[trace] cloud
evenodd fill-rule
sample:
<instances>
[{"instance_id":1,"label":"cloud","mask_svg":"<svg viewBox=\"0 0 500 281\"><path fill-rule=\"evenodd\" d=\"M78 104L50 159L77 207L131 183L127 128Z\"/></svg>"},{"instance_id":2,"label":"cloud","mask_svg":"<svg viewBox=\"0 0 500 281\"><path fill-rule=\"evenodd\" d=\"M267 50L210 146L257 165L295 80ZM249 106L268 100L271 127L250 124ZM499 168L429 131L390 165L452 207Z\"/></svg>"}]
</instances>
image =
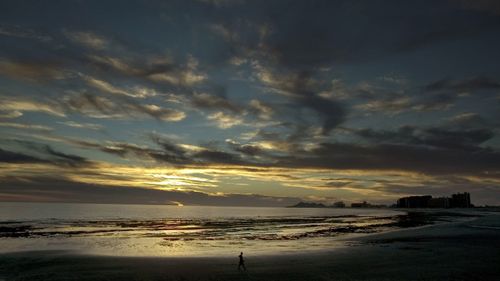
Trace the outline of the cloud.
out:
<instances>
[{"instance_id":1,"label":"cloud","mask_svg":"<svg viewBox=\"0 0 500 281\"><path fill-rule=\"evenodd\" d=\"M500 153L486 149L472 151L443 148L430 148L422 146L395 144L362 145L343 143L323 143L305 155L299 153L288 156L279 157L276 166L286 167L307 168L313 169L318 168L328 169L379 170L410 171L433 175L446 174L458 174L481 175L485 176L491 171L500 171ZM494 172L489 175L494 177Z\"/></svg>"},{"instance_id":2,"label":"cloud","mask_svg":"<svg viewBox=\"0 0 500 281\"><path fill-rule=\"evenodd\" d=\"M226 164L233 164L244 165L245 163L239 154L228 152L212 147L206 147L181 144L177 144L169 139L153 133L150 137L156 147L141 146L134 144L119 142L109 142L102 144L90 142L71 140L62 140L82 147L97 149L103 152L119 156L124 158L131 155L138 157L140 159L153 160L161 164L167 164L174 165L179 167L184 166L204 166ZM255 166L254 162L248 162Z\"/></svg>"},{"instance_id":3,"label":"cloud","mask_svg":"<svg viewBox=\"0 0 500 281\"><path fill-rule=\"evenodd\" d=\"M154 104L142 104L129 99L122 99L118 102L110 99L86 93L70 95L65 96L61 104L70 111L78 112L84 115L95 118L116 118L123 119L127 117L134 116L138 117L145 116L149 116L162 121L176 122L182 120L187 116L184 112L174 109L168 108L164 108Z\"/></svg>"},{"instance_id":4,"label":"cloud","mask_svg":"<svg viewBox=\"0 0 500 281\"><path fill-rule=\"evenodd\" d=\"M85 81L91 86L103 92L117 95L121 95L136 98L143 98L156 96L156 92L151 89L140 87L136 87L132 89L124 89L114 86L106 81L97 79L93 77L88 76L84 76Z\"/></svg>"},{"instance_id":5,"label":"cloud","mask_svg":"<svg viewBox=\"0 0 500 281\"><path fill-rule=\"evenodd\" d=\"M192 105L200 109L221 110L226 110L230 111L234 113L240 113L244 110L242 108L222 95L214 95L206 93L194 93L191 99Z\"/></svg>"},{"instance_id":6,"label":"cloud","mask_svg":"<svg viewBox=\"0 0 500 281\"><path fill-rule=\"evenodd\" d=\"M75 43L79 44L88 48L93 49L99 50L104 49L110 44L109 40L108 40L102 36L96 34L92 32L84 31L65 31L64 33L68 39L69 39Z\"/></svg>"},{"instance_id":7,"label":"cloud","mask_svg":"<svg viewBox=\"0 0 500 281\"><path fill-rule=\"evenodd\" d=\"M235 126L240 125L244 123L244 120L240 117L232 115L227 114L221 111L208 115L207 119L215 121L217 126L222 129L228 129Z\"/></svg>"},{"instance_id":8,"label":"cloud","mask_svg":"<svg viewBox=\"0 0 500 281\"><path fill-rule=\"evenodd\" d=\"M500 5L498 1L494 0L454 0L454 2L457 2L463 9L472 10L499 15L500 15Z\"/></svg>"},{"instance_id":9,"label":"cloud","mask_svg":"<svg viewBox=\"0 0 500 281\"><path fill-rule=\"evenodd\" d=\"M0 122L0 127L9 127L19 129L39 130L40 131L51 131L54 129L53 128L46 126L42 125L28 124L17 123L9 122Z\"/></svg>"},{"instance_id":10,"label":"cloud","mask_svg":"<svg viewBox=\"0 0 500 281\"><path fill-rule=\"evenodd\" d=\"M159 120L166 121L175 122L183 120L187 116L184 112L172 109L167 108L163 108L159 106L152 104L131 104L129 108L135 108L139 112L141 112L151 116Z\"/></svg>"},{"instance_id":11,"label":"cloud","mask_svg":"<svg viewBox=\"0 0 500 281\"><path fill-rule=\"evenodd\" d=\"M4 149L0 149L0 162L9 163L39 163L59 166L76 167L84 167L94 164L85 158L76 155L68 154L55 150L49 145L26 141L15 141L7 141L7 143L16 145L23 149L23 152L9 151ZM29 151L32 155L27 154Z\"/></svg>"},{"instance_id":12,"label":"cloud","mask_svg":"<svg viewBox=\"0 0 500 281\"><path fill-rule=\"evenodd\" d=\"M371 129L363 129L356 132L357 135L372 142L383 143L417 145L440 148L462 150L468 151L469 150L473 151L484 150L480 145L494 137L495 133L489 129L455 129L440 127L420 128L409 126L404 126L395 131L375 131Z\"/></svg>"},{"instance_id":13,"label":"cloud","mask_svg":"<svg viewBox=\"0 0 500 281\"><path fill-rule=\"evenodd\" d=\"M63 122L59 122L57 123L62 124L69 127L81 129L100 130L102 130L104 127L102 125L91 123L80 123L73 121L65 121Z\"/></svg>"},{"instance_id":14,"label":"cloud","mask_svg":"<svg viewBox=\"0 0 500 281\"><path fill-rule=\"evenodd\" d=\"M61 68L57 65L51 62L46 62L42 61L38 62L30 61L14 61L3 58L0 58L0 75L4 75L11 78L25 80L32 82L41 81L54 80L58 80L67 78L70 74L66 72Z\"/></svg>"},{"instance_id":15,"label":"cloud","mask_svg":"<svg viewBox=\"0 0 500 281\"><path fill-rule=\"evenodd\" d=\"M221 7L235 5L240 5L246 2L243 0L196 0L199 1L199 2L209 4L217 7Z\"/></svg>"},{"instance_id":16,"label":"cloud","mask_svg":"<svg viewBox=\"0 0 500 281\"><path fill-rule=\"evenodd\" d=\"M105 56L92 55L88 55L87 58L90 62L97 66L98 66L104 70L114 70L132 76L139 75L143 72L141 70L136 68L128 62L123 59L117 57Z\"/></svg>"},{"instance_id":17,"label":"cloud","mask_svg":"<svg viewBox=\"0 0 500 281\"><path fill-rule=\"evenodd\" d=\"M53 40L51 36L43 34L42 34L31 29L25 28L18 26L7 26L3 25L5 26L0 26L0 35L15 37L28 39L32 39L37 40L43 42L49 42Z\"/></svg>"},{"instance_id":18,"label":"cloud","mask_svg":"<svg viewBox=\"0 0 500 281\"><path fill-rule=\"evenodd\" d=\"M109 69L113 70L128 76L144 78L157 83L170 85L178 87L191 87L199 84L207 80L208 76L197 69L197 61L192 57L188 57L187 61L183 64L177 63L166 56L160 58L154 57L144 59L143 57L136 57L132 56L132 59L128 60L110 56L105 56L89 55L88 58L94 65L99 67L104 70Z\"/></svg>"},{"instance_id":19,"label":"cloud","mask_svg":"<svg viewBox=\"0 0 500 281\"><path fill-rule=\"evenodd\" d=\"M132 204L165 204L173 202L180 202L184 205L234 206L289 206L299 201L299 198L287 197L276 197L247 194L234 194L212 195L200 192L188 191L173 191L123 186L111 186L103 184L91 184L74 181L61 177L50 177L46 176L32 177L9 177L3 178L0 184L0 199L7 200L12 197L19 198L26 198L30 201L43 201L62 202L85 203L109 203ZM43 198L42 200L36 198Z\"/></svg>"},{"instance_id":20,"label":"cloud","mask_svg":"<svg viewBox=\"0 0 500 281\"><path fill-rule=\"evenodd\" d=\"M409 87L404 83L397 83L395 88L366 81L357 86L351 87L342 86L341 89L344 93L343 99L347 100L354 103L353 107L363 113L382 113L392 115L410 112L419 112L442 111L449 110L455 107L456 101L461 96L460 92L439 90L437 89L440 82L425 86L423 90Z\"/></svg>"},{"instance_id":21,"label":"cloud","mask_svg":"<svg viewBox=\"0 0 500 281\"><path fill-rule=\"evenodd\" d=\"M221 24L210 24L209 27L211 31L220 36L225 40L229 42L233 42L238 40L238 34L235 32L234 32L223 25Z\"/></svg>"},{"instance_id":22,"label":"cloud","mask_svg":"<svg viewBox=\"0 0 500 281\"><path fill-rule=\"evenodd\" d=\"M216 111L208 115L208 120L214 120L219 128L226 129L239 125L245 124L244 116L248 114L252 114L262 121L271 121L271 118L274 112L273 108L267 103L254 99L251 100L248 105L240 104L236 103L225 96L224 90L216 87L213 92L223 92L218 94L200 93L195 93L191 96L187 97L194 108L206 111ZM261 123L255 123L257 126L265 124Z\"/></svg>"},{"instance_id":23,"label":"cloud","mask_svg":"<svg viewBox=\"0 0 500 281\"><path fill-rule=\"evenodd\" d=\"M245 163L240 157L238 154L231 153L223 151L213 150L214 149L210 150L206 149L208 150L204 150L194 153L192 156L193 158L202 160L204 162L208 164L245 164Z\"/></svg>"},{"instance_id":24,"label":"cloud","mask_svg":"<svg viewBox=\"0 0 500 281\"><path fill-rule=\"evenodd\" d=\"M55 163L68 165L71 166L85 166L90 164L90 162L85 158L80 156L63 153L55 150L51 147L49 145L45 145L40 148L39 151L41 151L45 153L51 157Z\"/></svg>"},{"instance_id":25,"label":"cloud","mask_svg":"<svg viewBox=\"0 0 500 281\"><path fill-rule=\"evenodd\" d=\"M459 129L482 128L488 128L492 129L498 126L498 124L494 122L489 121L482 117L480 114L472 112L463 112L465 113L460 113L449 118L447 118L447 122L448 122L450 126L459 128Z\"/></svg>"},{"instance_id":26,"label":"cloud","mask_svg":"<svg viewBox=\"0 0 500 281\"><path fill-rule=\"evenodd\" d=\"M372 171L403 171L420 173L432 175L472 175L488 177L495 177L494 171L500 170L500 154L493 149L480 146L494 135L491 131L487 130L474 129L462 131L442 128L433 128L419 129L412 127L404 127L397 131L384 131L376 132L368 129L356 131L357 135L370 142L366 144L338 143L327 142L319 143L305 149L301 145L285 142L286 150L281 150L273 147L278 141L265 141L246 144L242 144L232 141L227 142L233 153L216 148L202 147L196 150L189 150L166 139L157 136L152 138L160 148L141 147L122 143L116 143L98 147L102 151L121 156L132 154L144 159L153 159L161 163L167 163L175 165L200 167L216 165L227 165L235 168L252 167L271 167L287 169L323 169L333 171L345 170ZM286 153L271 154L272 150ZM258 159L253 156L264 156Z\"/></svg>"},{"instance_id":27,"label":"cloud","mask_svg":"<svg viewBox=\"0 0 500 281\"><path fill-rule=\"evenodd\" d=\"M247 9L259 13L261 17L268 17L274 32L264 43L267 49L276 56L280 64L300 70L308 70L319 67L369 61L411 51L441 42L475 35L485 30L498 27L498 21L488 16L470 18L470 14L452 12L456 8L450 5L450 1L440 1L431 7L425 3L415 2L409 5L394 1L387 2L382 6L375 3L365 2L361 5L346 2L328 1L319 1L309 2L291 1L286 13L278 13L282 6L270 3L266 5L248 5ZM484 1L489 4L484 6L492 7L491 1ZM415 13L420 10L424 13Z\"/></svg>"},{"instance_id":28,"label":"cloud","mask_svg":"<svg viewBox=\"0 0 500 281\"><path fill-rule=\"evenodd\" d=\"M2 112L0 112L0 118L4 119L8 119L15 118L22 116L23 114L22 112L15 110L14 111Z\"/></svg>"},{"instance_id":29,"label":"cloud","mask_svg":"<svg viewBox=\"0 0 500 281\"><path fill-rule=\"evenodd\" d=\"M8 82L3 89L9 95L0 104L1 125L10 135L16 127L15 135L52 142L87 152L90 157L131 164L129 168L114 172L115 165L107 170L114 178L80 169L63 168L51 164L54 160L79 162L41 147L37 150L9 146L3 149L20 155L50 162L51 175L63 175L75 180L97 183L127 181L167 189L189 183L192 190L213 187L183 177L179 174L164 176L162 181L146 173L154 173L148 168L175 169L178 173L191 169L204 175L230 174L243 177L237 182L251 185L250 180L262 181L278 190L284 186L324 192L330 188L347 192L383 192L383 186L402 187L412 179L386 183L381 178L393 180L392 173L440 178L419 183L439 186L451 176L481 178L484 184L494 186L491 179L498 176L498 123L494 120L499 84L492 66L486 65L484 76L468 76L435 80L422 86L411 85L433 76L437 70L427 71L413 66L390 73L391 61L418 62L419 58L438 56L445 50L469 54L478 65L461 69L462 61L454 61L455 71L473 73L486 62L487 53L473 54L478 44L492 36L499 27L494 3L490 1L438 1L432 5L422 2L403 3L391 0L384 5L367 1L361 4L348 1L288 1L285 13L282 2L246 1L237 4L212 0L203 2L183 2L176 5L151 3L161 14L160 19L138 12L138 26L132 27L127 23L118 28L101 20L103 33L90 29L94 24L85 21L64 29L65 23L39 25L51 35L19 26L0 25L0 35L3 45L0 73ZM102 129L101 122L87 123L83 117L129 120L127 130L111 130L114 120L104 122L114 135L86 131L97 139L70 139L62 125L72 128ZM186 139L144 138L144 130L166 130L183 135ZM186 132L186 126L204 123L226 130ZM31 27L44 20L34 14L30 18ZM89 8L88 20L102 17ZM54 121L62 131L47 131ZM441 56L445 73L447 56ZM168 122L185 121L169 125L154 120ZM188 110L197 113L187 119ZM338 173L358 175L348 178ZM154 44L143 44L154 37ZM170 33L170 40L160 37ZM32 95L31 101L21 96ZM224 189L234 182L228 180ZM145 177L134 182L133 177Z\"/></svg>"},{"instance_id":30,"label":"cloud","mask_svg":"<svg viewBox=\"0 0 500 281\"><path fill-rule=\"evenodd\" d=\"M194 151L160 136L151 136L159 148L153 148L124 143L110 142L102 145L80 141L81 145L123 157L132 155L134 160L147 159L170 165L157 168L149 163L147 169L136 166L130 167L122 167L105 164L91 168L81 166L84 170L45 171L41 173L47 175L56 174L67 176L76 181L97 184L111 184L116 187L148 187L189 190L208 188L216 188L212 185L197 183L184 173L213 177L217 182L237 176L252 180L279 182L282 186L315 190L327 190L332 188L346 190L354 194L370 192L386 198L391 194L390 186L432 185L438 190L451 186L448 177L479 177L483 183L487 181L500 182L500 174L496 173L500 157L497 152L487 149L479 151L467 151L422 145L376 143L369 145L361 145L341 143L322 143L311 149L290 151L290 154L262 154L253 148L263 147L259 144L230 144L235 153L228 152L214 147L197 147ZM33 175L32 167L27 166L16 170L9 169L9 176ZM37 146L28 151L46 151L43 147ZM259 160L253 156L266 156ZM167 172L176 174L161 176ZM344 179L341 184L335 179ZM55 167L66 167L60 164ZM251 161L246 156L252 156Z\"/></svg>"},{"instance_id":31,"label":"cloud","mask_svg":"<svg viewBox=\"0 0 500 281\"><path fill-rule=\"evenodd\" d=\"M14 116L21 116L23 112L39 112L49 114L55 116L61 117L65 117L66 115L63 109L55 103L41 102L24 98L18 97L0 96L2 100L0 104L0 111L6 112L2 114Z\"/></svg>"},{"instance_id":32,"label":"cloud","mask_svg":"<svg viewBox=\"0 0 500 281\"><path fill-rule=\"evenodd\" d=\"M376 98L369 98L365 101L361 101L353 107L358 110L360 110L364 113L381 113L389 115L394 115L406 112L419 112L442 111L448 110L455 106L455 103L457 98L455 94L441 93L439 94L426 95L418 96L414 95L392 94L380 95Z\"/></svg>"},{"instance_id":33,"label":"cloud","mask_svg":"<svg viewBox=\"0 0 500 281\"><path fill-rule=\"evenodd\" d=\"M257 77L261 82L273 91L291 98L297 106L313 109L323 121L322 134L328 135L332 129L344 122L346 115L346 111L343 105L334 100L325 98L319 95L327 86L313 77L312 73L306 72L283 74L274 73L268 68L264 67L259 64L254 65Z\"/></svg>"},{"instance_id":34,"label":"cloud","mask_svg":"<svg viewBox=\"0 0 500 281\"><path fill-rule=\"evenodd\" d=\"M4 150L4 149L0 148L0 162L7 163L41 163L45 162L44 160L31 156L21 153Z\"/></svg>"},{"instance_id":35,"label":"cloud","mask_svg":"<svg viewBox=\"0 0 500 281\"><path fill-rule=\"evenodd\" d=\"M442 79L431 82L423 87L423 93L419 95L415 94L411 102L408 107L411 110L420 112L425 111L429 111L448 110L455 106L456 101L460 98L464 98L471 95L475 95L476 96L491 93L496 94L495 90L500 89L500 82L495 79L487 77L470 77L472 78L456 79Z\"/></svg>"},{"instance_id":36,"label":"cloud","mask_svg":"<svg viewBox=\"0 0 500 281\"><path fill-rule=\"evenodd\" d=\"M411 109L418 112L427 111L442 111L447 110L455 106L455 102L458 96L454 94L442 93L438 93L440 94L435 94L423 96L414 100Z\"/></svg>"},{"instance_id":37,"label":"cloud","mask_svg":"<svg viewBox=\"0 0 500 281\"><path fill-rule=\"evenodd\" d=\"M250 105L250 110L254 112L260 119L266 120L270 120L274 112L273 108L269 105L264 102L260 101L261 100L252 99L250 102L249 107Z\"/></svg>"},{"instance_id":38,"label":"cloud","mask_svg":"<svg viewBox=\"0 0 500 281\"><path fill-rule=\"evenodd\" d=\"M259 146L258 145L246 144L242 144L244 145L237 146L234 148L236 152L237 151L247 155L254 156L259 155L263 153L263 149Z\"/></svg>"},{"instance_id":39,"label":"cloud","mask_svg":"<svg viewBox=\"0 0 500 281\"><path fill-rule=\"evenodd\" d=\"M71 112L77 112L89 117L96 118L125 118L126 114L122 108L111 100L110 99L86 93L79 94L68 95L63 98L61 102L62 106Z\"/></svg>"},{"instance_id":40,"label":"cloud","mask_svg":"<svg viewBox=\"0 0 500 281\"><path fill-rule=\"evenodd\" d=\"M432 82L425 86L425 90L428 92L447 91L453 91L458 93L462 93L467 92L479 90L493 90L500 89L500 81L487 77L473 77L459 80L443 79Z\"/></svg>"},{"instance_id":41,"label":"cloud","mask_svg":"<svg viewBox=\"0 0 500 281\"><path fill-rule=\"evenodd\" d=\"M182 71L175 73L154 73L148 76L152 80L156 82L161 82L177 86L181 86L186 85L188 86L197 84L206 80L207 76L203 74L200 74L189 71Z\"/></svg>"},{"instance_id":42,"label":"cloud","mask_svg":"<svg viewBox=\"0 0 500 281\"><path fill-rule=\"evenodd\" d=\"M412 108L412 101L410 97L403 96L399 97L394 97L383 99L376 99L356 105L355 108L365 112L382 112L390 114L397 114L408 110Z\"/></svg>"},{"instance_id":43,"label":"cloud","mask_svg":"<svg viewBox=\"0 0 500 281\"><path fill-rule=\"evenodd\" d=\"M153 133L149 137L157 147L151 147L129 143L113 141L107 141L102 143L91 141L71 139L72 138L60 138L55 140L80 147L94 149L110 154L124 158L132 156L135 161L141 160L154 161L161 164L182 165L187 165L195 163L199 161L190 155L206 149L202 147L193 146L182 144L174 144L171 140Z\"/></svg>"}]
</instances>

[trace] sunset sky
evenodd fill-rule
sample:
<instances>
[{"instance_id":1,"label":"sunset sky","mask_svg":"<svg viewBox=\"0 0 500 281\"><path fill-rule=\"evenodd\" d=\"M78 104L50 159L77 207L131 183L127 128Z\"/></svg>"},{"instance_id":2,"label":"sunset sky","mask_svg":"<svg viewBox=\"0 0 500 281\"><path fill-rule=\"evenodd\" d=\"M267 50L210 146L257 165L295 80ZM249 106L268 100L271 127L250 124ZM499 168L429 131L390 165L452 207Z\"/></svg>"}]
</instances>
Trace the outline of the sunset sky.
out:
<instances>
[{"instance_id":1,"label":"sunset sky","mask_svg":"<svg viewBox=\"0 0 500 281\"><path fill-rule=\"evenodd\" d=\"M0 201L22 201L275 206L291 205L301 200L330 203L340 200L390 204L402 196L424 194L441 196L468 190L475 205L500 204L500 2L484 0L400 1L248 1L241 0L123 1L0 1Z\"/></svg>"}]
</instances>

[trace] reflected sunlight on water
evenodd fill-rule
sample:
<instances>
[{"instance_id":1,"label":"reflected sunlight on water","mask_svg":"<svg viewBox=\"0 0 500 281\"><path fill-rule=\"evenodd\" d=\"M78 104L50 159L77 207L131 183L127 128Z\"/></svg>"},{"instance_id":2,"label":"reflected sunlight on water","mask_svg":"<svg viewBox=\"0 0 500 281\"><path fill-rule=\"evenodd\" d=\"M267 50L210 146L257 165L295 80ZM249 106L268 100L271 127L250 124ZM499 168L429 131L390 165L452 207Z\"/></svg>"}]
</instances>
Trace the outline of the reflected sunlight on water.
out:
<instances>
[{"instance_id":1,"label":"reflected sunlight on water","mask_svg":"<svg viewBox=\"0 0 500 281\"><path fill-rule=\"evenodd\" d=\"M266 254L328 249L343 245L336 238L350 234L378 232L395 228L398 218L405 213L381 209L326 209L226 207L126 205L65 204L12 203L0 203L0 243L2 252L38 250L75 250L91 254L143 256L193 256L231 255L238 251Z\"/></svg>"}]
</instances>

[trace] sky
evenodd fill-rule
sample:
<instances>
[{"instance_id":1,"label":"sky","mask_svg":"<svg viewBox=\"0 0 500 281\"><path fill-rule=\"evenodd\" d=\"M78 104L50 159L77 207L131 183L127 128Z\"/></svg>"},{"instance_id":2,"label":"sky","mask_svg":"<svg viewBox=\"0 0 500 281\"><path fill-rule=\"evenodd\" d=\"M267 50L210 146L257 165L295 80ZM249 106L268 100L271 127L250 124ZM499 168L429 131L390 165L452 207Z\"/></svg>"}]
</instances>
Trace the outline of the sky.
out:
<instances>
[{"instance_id":1,"label":"sky","mask_svg":"<svg viewBox=\"0 0 500 281\"><path fill-rule=\"evenodd\" d=\"M411 195L449 196L453 193L468 191L475 205L500 205L500 2L487 0L380 1L266 1L260 0L104 1L0 1L0 201L115 203L191 205L288 206L301 200L322 203L367 201L376 204L392 204L400 197Z\"/></svg>"}]
</instances>

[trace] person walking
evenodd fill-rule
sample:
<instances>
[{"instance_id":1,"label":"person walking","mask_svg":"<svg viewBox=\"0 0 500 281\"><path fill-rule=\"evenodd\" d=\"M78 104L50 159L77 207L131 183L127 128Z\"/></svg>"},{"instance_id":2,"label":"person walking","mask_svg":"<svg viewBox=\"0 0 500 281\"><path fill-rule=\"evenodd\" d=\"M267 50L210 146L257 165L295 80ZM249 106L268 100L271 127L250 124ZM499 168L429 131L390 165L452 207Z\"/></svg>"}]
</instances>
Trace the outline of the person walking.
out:
<instances>
[{"instance_id":1,"label":"person walking","mask_svg":"<svg viewBox=\"0 0 500 281\"><path fill-rule=\"evenodd\" d=\"M243 252L241 252L239 256L239 261L238 270L240 271L242 267L245 272L246 270L246 268L244 262L243 256Z\"/></svg>"}]
</instances>

